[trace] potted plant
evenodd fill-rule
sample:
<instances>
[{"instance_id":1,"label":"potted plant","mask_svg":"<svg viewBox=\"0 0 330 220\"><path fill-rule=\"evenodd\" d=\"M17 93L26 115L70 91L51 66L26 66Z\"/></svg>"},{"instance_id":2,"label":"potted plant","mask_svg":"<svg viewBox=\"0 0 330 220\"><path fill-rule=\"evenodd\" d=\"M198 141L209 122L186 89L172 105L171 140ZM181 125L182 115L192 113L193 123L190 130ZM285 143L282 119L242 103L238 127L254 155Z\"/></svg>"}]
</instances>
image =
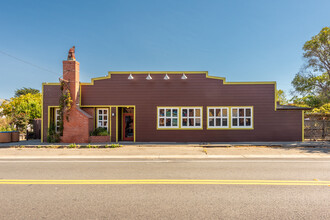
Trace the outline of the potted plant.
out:
<instances>
[{"instance_id":1,"label":"potted plant","mask_svg":"<svg viewBox=\"0 0 330 220\"><path fill-rule=\"evenodd\" d=\"M110 142L110 135L106 128L98 127L100 128L97 128L93 131L90 133L90 143L99 143Z\"/></svg>"},{"instance_id":2,"label":"potted plant","mask_svg":"<svg viewBox=\"0 0 330 220\"><path fill-rule=\"evenodd\" d=\"M6 143L11 142L11 133L13 129L12 128L10 125L0 125L0 143Z\"/></svg>"}]
</instances>

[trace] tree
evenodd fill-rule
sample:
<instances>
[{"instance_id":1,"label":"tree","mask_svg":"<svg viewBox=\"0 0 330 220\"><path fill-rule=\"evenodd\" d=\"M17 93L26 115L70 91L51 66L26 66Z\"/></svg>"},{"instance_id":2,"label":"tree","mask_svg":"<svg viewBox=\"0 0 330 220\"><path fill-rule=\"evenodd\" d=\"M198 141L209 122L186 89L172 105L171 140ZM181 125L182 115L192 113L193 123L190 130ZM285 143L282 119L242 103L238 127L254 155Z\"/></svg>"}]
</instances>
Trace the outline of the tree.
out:
<instances>
[{"instance_id":1,"label":"tree","mask_svg":"<svg viewBox=\"0 0 330 220\"><path fill-rule=\"evenodd\" d=\"M306 64L302 68L295 76L291 83L295 89L294 94L292 101L296 104L317 108L321 107L321 106L330 102L330 27L325 27L316 35L312 37L312 39L306 42L303 47L304 52L303 56L306 60Z\"/></svg>"},{"instance_id":2,"label":"tree","mask_svg":"<svg viewBox=\"0 0 330 220\"><path fill-rule=\"evenodd\" d=\"M306 68L311 68L315 72L326 72L328 76L329 79L330 77L330 28L328 27L324 27L317 35L313 36L311 40L308 41L304 44L303 49L305 51L303 55L307 60L307 64Z\"/></svg>"},{"instance_id":3,"label":"tree","mask_svg":"<svg viewBox=\"0 0 330 220\"><path fill-rule=\"evenodd\" d=\"M1 115L8 117L16 127L18 130L22 132L26 130L27 126L32 123L33 119L40 118L41 118L41 93L35 94L27 93L29 94L22 95L18 97L11 98L10 101L4 101L0 107L1 109L2 107L2 111L0 114Z\"/></svg>"},{"instance_id":4,"label":"tree","mask_svg":"<svg viewBox=\"0 0 330 220\"><path fill-rule=\"evenodd\" d=\"M278 100L280 104L287 104L288 102L288 100L287 100L285 92L283 90L279 89L278 91L277 89L276 97L277 95L276 99L277 97L277 102Z\"/></svg>"},{"instance_id":5,"label":"tree","mask_svg":"<svg viewBox=\"0 0 330 220\"><path fill-rule=\"evenodd\" d=\"M28 94L29 93L33 94L37 94L41 92L37 89L30 88L24 87L23 88L15 90L15 97L19 97L19 96Z\"/></svg>"},{"instance_id":6,"label":"tree","mask_svg":"<svg viewBox=\"0 0 330 220\"><path fill-rule=\"evenodd\" d=\"M328 103L323 105L319 108L314 108L312 112L314 113L329 114L330 112L330 103Z\"/></svg>"}]
</instances>

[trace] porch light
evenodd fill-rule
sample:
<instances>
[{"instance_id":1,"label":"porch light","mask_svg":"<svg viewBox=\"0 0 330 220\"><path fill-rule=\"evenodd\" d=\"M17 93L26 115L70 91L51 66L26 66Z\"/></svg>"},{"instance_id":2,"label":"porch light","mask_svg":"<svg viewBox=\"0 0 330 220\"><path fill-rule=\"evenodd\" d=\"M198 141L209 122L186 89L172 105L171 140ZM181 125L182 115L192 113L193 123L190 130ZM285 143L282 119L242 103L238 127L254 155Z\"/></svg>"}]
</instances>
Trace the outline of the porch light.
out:
<instances>
[{"instance_id":1,"label":"porch light","mask_svg":"<svg viewBox=\"0 0 330 220\"><path fill-rule=\"evenodd\" d=\"M131 73L128 78L130 80L134 79L134 78Z\"/></svg>"},{"instance_id":2,"label":"porch light","mask_svg":"<svg viewBox=\"0 0 330 220\"><path fill-rule=\"evenodd\" d=\"M168 75L166 74L164 78L164 80L169 80L170 79Z\"/></svg>"},{"instance_id":3,"label":"porch light","mask_svg":"<svg viewBox=\"0 0 330 220\"><path fill-rule=\"evenodd\" d=\"M186 80L187 78L187 76L183 73L182 77L181 78L181 79Z\"/></svg>"},{"instance_id":4,"label":"porch light","mask_svg":"<svg viewBox=\"0 0 330 220\"><path fill-rule=\"evenodd\" d=\"M151 80L152 78L150 74L150 72L146 78L147 80Z\"/></svg>"}]
</instances>

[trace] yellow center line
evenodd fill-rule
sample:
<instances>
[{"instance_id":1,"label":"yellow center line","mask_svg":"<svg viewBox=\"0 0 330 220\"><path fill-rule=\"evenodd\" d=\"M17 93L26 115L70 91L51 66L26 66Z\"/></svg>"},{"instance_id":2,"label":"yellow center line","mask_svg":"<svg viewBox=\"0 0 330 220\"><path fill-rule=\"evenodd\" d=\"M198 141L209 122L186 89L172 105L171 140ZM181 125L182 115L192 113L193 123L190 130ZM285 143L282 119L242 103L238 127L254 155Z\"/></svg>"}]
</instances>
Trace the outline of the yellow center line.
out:
<instances>
[{"instance_id":1,"label":"yellow center line","mask_svg":"<svg viewBox=\"0 0 330 220\"><path fill-rule=\"evenodd\" d=\"M104 184L102 185L111 184L152 184L156 185L165 184L199 184L212 185L210 184L217 185L297 185L302 186L306 185L313 186L325 186L330 185L330 181L314 181L292 180L206 180L172 179L174 180L166 179L141 179L135 180L131 179L123 180L40 180L18 179L7 179L5 180L0 180L0 185L19 184L40 184L38 185L45 184L69 184L67 185L74 184Z\"/></svg>"}]
</instances>

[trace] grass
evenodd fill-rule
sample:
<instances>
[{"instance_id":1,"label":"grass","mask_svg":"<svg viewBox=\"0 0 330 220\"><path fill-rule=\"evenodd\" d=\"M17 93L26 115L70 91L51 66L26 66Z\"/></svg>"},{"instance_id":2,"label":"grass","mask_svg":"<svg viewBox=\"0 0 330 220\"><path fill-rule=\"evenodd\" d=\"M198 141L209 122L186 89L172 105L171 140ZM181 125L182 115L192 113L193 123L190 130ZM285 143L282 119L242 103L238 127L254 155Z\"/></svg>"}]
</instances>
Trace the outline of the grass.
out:
<instances>
[{"instance_id":1,"label":"grass","mask_svg":"<svg viewBox=\"0 0 330 220\"><path fill-rule=\"evenodd\" d=\"M68 145L35 145L31 146L19 145L13 146L10 148L39 148L37 149L46 148L55 149L60 148L81 149L86 148L90 149L95 148L118 148L123 146L119 144L114 144L98 145L94 145L90 144L86 145L78 145L74 143L72 143Z\"/></svg>"}]
</instances>

